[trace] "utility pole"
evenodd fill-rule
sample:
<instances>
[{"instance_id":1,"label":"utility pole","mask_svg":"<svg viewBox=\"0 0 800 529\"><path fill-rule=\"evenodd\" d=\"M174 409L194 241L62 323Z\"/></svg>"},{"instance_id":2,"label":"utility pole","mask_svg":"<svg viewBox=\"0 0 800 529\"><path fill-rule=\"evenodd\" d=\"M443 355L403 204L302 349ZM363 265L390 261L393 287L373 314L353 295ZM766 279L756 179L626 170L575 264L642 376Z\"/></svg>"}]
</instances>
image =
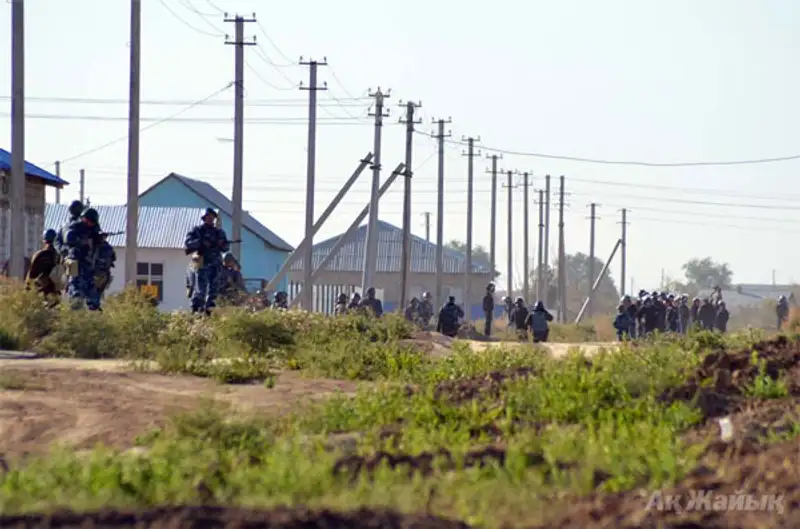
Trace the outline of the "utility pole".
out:
<instances>
[{"instance_id":1,"label":"utility pole","mask_svg":"<svg viewBox=\"0 0 800 529\"><path fill-rule=\"evenodd\" d=\"M544 279L543 261L544 255L544 190L538 190L539 197L538 201L539 209L538 240L537 280L537 300L543 300L544 287L543 283Z\"/></svg>"},{"instance_id":2,"label":"utility pole","mask_svg":"<svg viewBox=\"0 0 800 529\"><path fill-rule=\"evenodd\" d=\"M480 152L475 153L474 148L474 144L476 141L480 142L480 137L461 138L467 142L468 148L467 152L461 154L468 157L468 174L467 197L467 227L466 246L465 277L463 301L466 322L471 321L471 314L472 310L471 300L472 258L473 236L473 219L474 185L474 156L480 156Z\"/></svg>"},{"instance_id":3,"label":"utility pole","mask_svg":"<svg viewBox=\"0 0 800 529\"><path fill-rule=\"evenodd\" d=\"M371 186L371 193L368 214L368 219L364 257L364 264L362 276L362 295L366 295L366 291L374 285L378 251L378 229L379 213L378 215L380 181L381 159L381 145L383 118L388 116L388 111L384 114L384 100L391 96L388 91L385 95L378 86L376 93L369 92L370 97L375 97L375 105L374 112L369 114L375 118L374 129L374 156L372 164L373 175Z\"/></svg>"},{"instance_id":4,"label":"utility pole","mask_svg":"<svg viewBox=\"0 0 800 529\"><path fill-rule=\"evenodd\" d=\"M445 124L449 124L453 121L449 117L447 120L441 119L435 121L438 125L438 132L432 136L438 140L438 166L437 189L437 241L435 258L436 262L435 283L435 307L440 306L443 302L443 254L444 236L443 231L444 209L444 145L445 139L452 135L449 131L445 135Z\"/></svg>"},{"instance_id":5,"label":"utility pole","mask_svg":"<svg viewBox=\"0 0 800 529\"><path fill-rule=\"evenodd\" d=\"M490 266L491 274L494 275L496 268L496 230L497 220L496 216L497 212L497 161L502 157L496 154L490 156L492 164L490 172L492 176L491 195L490 237Z\"/></svg>"},{"instance_id":6,"label":"utility pole","mask_svg":"<svg viewBox=\"0 0 800 529\"><path fill-rule=\"evenodd\" d=\"M25 116L24 21L24 2L15 0L12 4L12 126L11 132L12 140L10 191L10 249L9 276L24 279L24 259L26 239L25 220L25 192L26 186L25 163Z\"/></svg>"},{"instance_id":7,"label":"utility pole","mask_svg":"<svg viewBox=\"0 0 800 529\"><path fill-rule=\"evenodd\" d=\"M431 212L426 212L421 213L425 219L425 237L427 242L430 242L431 219Z\"/></svg>"},{"instance_id":8,"label":"utility pole","mask_svg":"<svg viewBox=\"0 0 800 529\"><path fill-rule=\"evenodd\" d=\"M85 197L85 169L79 169L79 199L81 203L84 203Z\"/></svg>"},{"instance_id":9,"label":"utility pole","mask_svg":"<svg viewBox=\"0 0 800 529\"><path fill-rule=\"evenodd\" d=\"M61 162L56 160L55 165L55 174L59 179L61 176ZM60 195L61 189L60 187L56 187L55 194L55 202L56 204L60 204Z\"/></svg>"},{"instance_id":10,"label":"utility pole","mask_svg":"<svg viewBox=\"0 0 800 529\"><path fill-rule=\"evenodd\" d=\"M307 243L304 249L303 262L303 284L301 293L303 297L302 304L304 310L313 311L314 292L312 279L313 269L313 240L315 184L316 136L317 114L317 92L321 90L327 90L327 85L318 86L317 80L318 66L327 66L326 57L321 62L314 60L304 61L301 56L300 65L309 66L309 84L307 88L301 84L299 88L309 92L307 155L306 211L305 212L305 235Z\"/></svg>"},{"instance_id":11,"label":"utility pole","mask_svg":"<svg viewBox=\"0 0 800 529\"><path fill-rule=\"evenodd\" d=\"M508 253L507 260L507 296L513 297L513 229L512 225L513 219L513 197L512 192L515 187L513 184L513 179L514 171L506 170L507 178L507 185L505 186L508 190L507 201L507 249Z\"/></svg>"},{"instance_id":12,"label":"utility pole","mask_svg":"<svg viewBox=\"0 0 800 529\"><path fill-rule=\"evenodd\" d=\"M139 188L140 130L141 28L141 0L131 0L130 35L129 95L128 172L126 212L125 285L135 284L137 275L138 221ZM83 183L81 189L81 200L83 197Z\"/></svg>"},{"instance_id":13,"label":"utility pole","mask_svg":"<svg viewBox=\"0 0 800 529\"><path fill-rule=\"evenodd\" d=\"M523 172L523 221L523 283L523 293L527 304L530 303L529 266L530 262L529 249L529 189L530 185L529 178L530 172Z\"/></svg>"},{"instance_id":14,"label":"utility pole","mask_svg":"<svg viewBox=\"0 0 800 529\"><path fill-rule=\"evenodd\" d=\"M244 35L244 24L255 22L255 13L250 19L237 15L232 18L226 16L224 21L235 23L235 37L233 41L226 38L225 44L235 46L235 103L233 182L232 200L233 204L232 221L232 240L238 241L242 240L243 192L244 105L244 47L255 45L255 39L246 43ZM232 252L237 261L241 263L241 242L233 245Z\"/></svg>"},{"instance_id":15,"label":"utility pole","mask_svg":"<svg viewBox=\"0 0 800 529\"><path fill-rule=\"evenodd\" d=\"M587 297L588 301L587 310L587 314L590 319L593 315L592 290L596 278L595 275L595 239L596 211L597 203L590 203L590 236L589 249L588 286Z\"/></svg>"},{"instance_id":16,"label":"utility pole","mask_svg":"<svg viewBox=\"0 0 800 529\"><path fill-rule=\"evenodd\" d=\"M550 229L551 194L551 177L548 173L545 178L545 202L544 206L545 210L545 221L544 244L544 255L543 262L547 272L547 280L548 286L551 278L549 255L550 247L549 243Z\"/></svg>"},{"instance_id":17,"label":"utility pole","mask_svg":"<svg viewBox=\"0 0 800 529\"><path fill-rule=\"evenodd\" d=\"M626 270L627 248L627 209L623 208L621 211L621 280L621 295L626 296Z\"/></svg>"},{"instance_id":18,"label":"utility pole","mask_svg":"<svg viewBox=\"0 0 800 529\"><path fill-rule=\"evenodd\" d=\"M566 300L566 276L564 224L564 202L565 198L564 193L564 177L562 174L559 178L559 233L558 266L559 270L558 274L559 292L559 321L563 323L567 321Z\"/></svg>"},{"instance_id":19,"label":"utility pole","mask_svg":"<svg viewBox=\"0 0 800 529\"><path fill-rule=\"evenodd\" d=\"M400 118L400 123L406 123L406 129L405 178L403 210L403 236L401 270L401 292L400 305L401 309L405 309L408 298L408 279L411 266L411 209L412 181L413 173L412 164L414 125L420 124L422 120L415 120L414 115L415 110L421 107L421 102L416 103L409 101L404 104L401 100L400 105L406 108L406 118Z\"/></svg>"}]
</instances>

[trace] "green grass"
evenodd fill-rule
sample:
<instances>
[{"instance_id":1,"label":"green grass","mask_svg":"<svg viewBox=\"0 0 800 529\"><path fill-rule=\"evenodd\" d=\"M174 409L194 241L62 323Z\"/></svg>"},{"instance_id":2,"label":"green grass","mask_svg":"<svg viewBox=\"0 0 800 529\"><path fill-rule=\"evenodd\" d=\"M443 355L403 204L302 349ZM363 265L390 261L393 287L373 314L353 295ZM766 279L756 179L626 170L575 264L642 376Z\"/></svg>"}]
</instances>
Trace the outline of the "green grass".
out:
<instances>
[{"instance_id":1,"label":"green grass","mask_svg":"<svg viewBox=\"0 0 800 529\"><path fill-rule=\"evenodd\" d=\"M692 403L666 403L659 398L667 389L681 385L706 354L724 348L746 349L764 337L758 332L726 337L704 332L686 337L659 337L587 359L574 352L556 361L534 346L500 346L477 354L458 341L446 358L430 358L402 344L411 329L401 320L391 316L378 322L354 316L337 319L299 313L222 311L210 319L161 315L130 293L109 302L102 315L58 312L53 319L39 318L38 307L13 319L0 308L10 336L53 355L127 358L140 367L215 378L221 382L253 382L272 389L278 369L295 369L313 376L372 381L354 396L339 395L301 407L284 416L251 416L210 401L201 403L196 412L175 417L167 427L143 433L135 441L137 453L100 447L84 455L59 446L49 453L11 461L11 471L0 476L0 512L23 512L57 508L139 507L200 502L250 506L299 505L341 508L388 506L407 511L427 511L486 527L532 524L570 504L570 498L598 491L610 492L660 487L676 482L699 463L704 446L686 446L684 433L702 420ZM432 457L429 474L410 473L408 465L378 466L373 474L334 473L340 458L380 454ZM782 398L787 387L763 374L752 383L751 399ZM504 458L472 466L475 452L490 446L503 450ZM528 375L491 383L488 374L519 372L528 367ZM800 436L800 429L793 426L775 435L775 442ZM23 322L42 324L39 330L21 332ZM447 449L450 459L435 454Z\"/></svg>"}]
</instances>

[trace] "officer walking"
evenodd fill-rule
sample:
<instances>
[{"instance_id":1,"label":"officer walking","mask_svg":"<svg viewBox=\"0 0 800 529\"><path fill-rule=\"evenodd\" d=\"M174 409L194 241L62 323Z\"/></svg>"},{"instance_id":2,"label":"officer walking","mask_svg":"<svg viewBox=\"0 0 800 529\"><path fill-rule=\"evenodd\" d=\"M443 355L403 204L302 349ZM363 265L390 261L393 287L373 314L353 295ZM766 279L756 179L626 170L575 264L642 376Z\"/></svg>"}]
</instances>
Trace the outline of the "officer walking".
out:
<instances>
[{"instance_id":1,"label":"officer walking","mask_svg":"<svg viewBox=\"0 0 800 529\"><path fill-rule=\"evenodd\" d=\"M99 213L93 208L88 208L81 215L81 221L71 223L64 237L65 246L68 248L65 266L69 278L67 290L67 297L73 301L84 302L88 310L99 310L100 306L99 294L95 286L94 275L94 248L100 244L101 240L99 226Z\"/></svg>"},{"instance_id":2,"label":"officer walking","mask_svg":"<svg viewBox=\"0 0 800 529\"><path fill-rule=\"evenodd\" d=\"M28 288L32 287L36 288L36 291L51 300L53 305L57 304L61 293L60 291L62 287L60 274L58 269L60 261L60 257L53 245L57 235L56 231L52 229L48 229L43 234L43 247L32 256L29 270L27 276L26 281Z\"/></svg>"},{"instance_id":3,"label":"officer walking","mask_svg":"<svg viewBox=\"0 0 800 529\"><path fill-rule=\"evenodd\" d=\"M484 336L491 336L492 321L493 321L495 305L494 295L495 291L495 287L494 283L489 283L486 288L486 293L483 299L483 310L485 315Z\"/></svg>"},{"instance_id":4,"label":"officer walking","mask_svg":"<svg viewBox=\"0 0 800 529\"><path fill-rule=\"evenodd\" d=\"M194 288L191 299L193 313L199 313L210 314L211 309L215 307L222 265L222 253L229 251L229 242L224 231L214 225L219 215L211 208L207 208L202 217L202 223L188 233L185 242L185 250L188 255L192 254L192 263L195 269Z\"/></svg>"}]
</instances>

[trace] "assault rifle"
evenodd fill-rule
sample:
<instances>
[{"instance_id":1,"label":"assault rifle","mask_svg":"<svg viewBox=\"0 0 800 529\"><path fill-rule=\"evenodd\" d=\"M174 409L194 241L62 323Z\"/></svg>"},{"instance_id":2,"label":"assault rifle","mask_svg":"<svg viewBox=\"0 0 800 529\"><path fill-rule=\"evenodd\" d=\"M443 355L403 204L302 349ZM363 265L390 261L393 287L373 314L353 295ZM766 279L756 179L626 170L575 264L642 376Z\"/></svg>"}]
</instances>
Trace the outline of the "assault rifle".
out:
<instances>
[{"instance_id":1,"label":"assault rifle","mask_svg":"<svg viewBox=\"0 0 800 529\"><path fill-rule=\"evenodd\" d=\"M121 235L125 233L124 231L120 231L116 232L100 232L100 237L105 237L112 236Z\"/></svg>"}]
</instances>

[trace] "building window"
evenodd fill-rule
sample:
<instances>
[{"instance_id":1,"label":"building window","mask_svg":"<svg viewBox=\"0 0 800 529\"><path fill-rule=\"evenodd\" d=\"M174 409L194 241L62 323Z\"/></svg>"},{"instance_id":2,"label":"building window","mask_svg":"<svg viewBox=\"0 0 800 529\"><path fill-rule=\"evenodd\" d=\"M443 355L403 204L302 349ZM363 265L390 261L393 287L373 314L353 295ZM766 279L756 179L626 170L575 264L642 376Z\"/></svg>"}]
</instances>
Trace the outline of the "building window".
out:
<instances>
[{"instance_id":1,"label":"building window","mask_svg":"<svg viewBox=\"0 0 800 529\"><path fill-rule=\"evenodd\" d=\"M137 262L137 288L142 291L154 295L159 302L163 302L163 291L164 265L161 263L147 263Z\"/></svg>"}]
</instances>

